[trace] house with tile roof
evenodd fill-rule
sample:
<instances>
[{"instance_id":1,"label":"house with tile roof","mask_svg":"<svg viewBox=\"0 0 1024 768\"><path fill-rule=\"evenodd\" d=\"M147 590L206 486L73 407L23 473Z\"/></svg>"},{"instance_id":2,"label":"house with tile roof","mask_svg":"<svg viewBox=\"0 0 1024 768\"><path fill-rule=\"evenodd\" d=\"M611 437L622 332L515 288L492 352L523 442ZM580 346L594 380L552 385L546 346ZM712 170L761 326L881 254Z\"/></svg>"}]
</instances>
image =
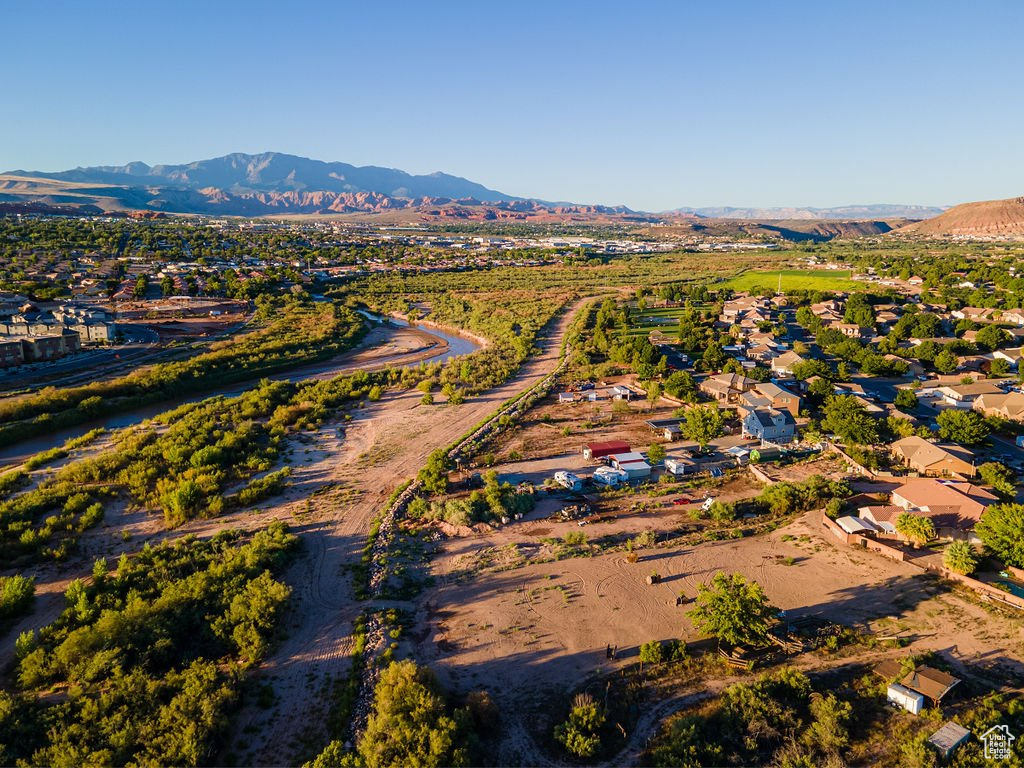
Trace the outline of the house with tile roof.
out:
<instances>
[{"instance_id":1,"label":"house with tile roof","mask_svg":"<svg viewBox=\"0 0 1024 768\"><path fill-rule=\"evenodd\" d=\"M992 415L1011 421L1024 422L1024 393L1015 392L993 394L992 393L979 395L973 402L973 409L987 416Z\"/></svg>"},{"instance_id":2,"label":"house with tile roof","mask_svg":"<svg viewBox=\"0 0 1024 768\"><path fill-rule=\"evenodd\" d=\"M927 517L931 520L939 537L946 538L974 540L973 530L987 508L998 501L997 497L985 490L966 482L946 481L928 478L919 478L910 480L892 491L891 499L893 504L912 514Z\"/></svg>"},{"instance_id":3,"label":"house with tile roof","mask_svg":"<svg viewBox=\"0 0 1024 768\"><path fill-rule=\"evenodd\" d=\"M794 351L787 351L772 359L770 365L773 375L782 378L788 378L793 376L792 368L806 360Z\"/></svg>"},{"instance_id":4,"label":"house with tile roof","mask_svg":"<svg viewBox=\"0 0 1024 768\"><path fill-rule=\"evenodd\" d=\"M889 449L894 458L909 469L928 477L946 477L969 478L974 477L976 473L974 454L969 450L960 446L934 443L919 436L913 435L891 443Z\"/></svg>"}]
</instances>

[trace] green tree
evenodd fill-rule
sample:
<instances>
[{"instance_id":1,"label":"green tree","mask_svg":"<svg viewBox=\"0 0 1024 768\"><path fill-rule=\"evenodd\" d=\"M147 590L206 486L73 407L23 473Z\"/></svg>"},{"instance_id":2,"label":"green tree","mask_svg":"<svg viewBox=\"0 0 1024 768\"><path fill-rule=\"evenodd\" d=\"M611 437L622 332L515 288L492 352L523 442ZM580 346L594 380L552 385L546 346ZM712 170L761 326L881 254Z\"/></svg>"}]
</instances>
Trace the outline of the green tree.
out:
<instances>
[{"instance_id":1,"label":"green tree","mask_svg":"<svg viewBox=\"0 0 1024 768\"><path fill-rule=\"evenodd\" d=\"M652 664L660 664L663 660L663 647L661 642L657 640L653 640L641 645L639 651L639 659L641 663Z\"/></svg>"},{"instance_id":2,"label":"green tree","mask_svg":"<svg viewBox=\"0 0 1024 768\"><path fill-rule=\"evenodd\" d=\"M833 385L829 379L821 378L816 378L808 388L809 395L824 400L833 395L834 391Z\"/></svg>"},{"instance_id":3,"label":"green tree","mask_svg":"<svg viewBox=\"0 0 1024 768\"><path fill-rule=\"evenodd\" d=\"M991 361L989 368L989 372L991 376L1004 376L1011 373L1012 368L1010 364L1007 360L1000 358L996 358Z\"/></svg>"},{"instance_id":4,"label":"green tree","mask_svg":"<svg viewBox=\"0 0 1024 768\"><path fill-rule=\"evenodd\" d=\"M600 731L606 719L606 713L589 694L583 693L575 697L567 720L554 728L554 737L572 755L578 757L593 757L601 747Z\"/></svg>"},{"instance_id":5,"label":"green tree","mask_svg":"<svg viewBox=\"0 0 1024 768\"><path fill-rule=\"evenodd\" d=\"M1009 343L1012 339L1011 335L1005 330L997 325L991 324L987 324L977 333L976 340L977 345L989 351L993 351L1003 345Z\"/></svg>"},{"instance_id":6,"label":"green tree","mask_svg":"<svg viewBox=\"0 0 1024 768\"><path fill-rule=\"evenodd\" d=\"M933 363L937 371L943 374L950 374L954 372L959 365L959 359L955 353L948 349L943 348L936 356Z\"/></svg>"},{"instance_id":7,"label":"green tree","mask_svg":"<svg viewBox=\"0 0 1024 768\"><path fill-rule=\"evenodd\" d=\"M723 523L732 521L736 519L738 513L735 505L730 503L715 500L711 505L708 511L708 516L714 521Z\"/></svg>"},{"instance_id":8,"label":"green tree","mask_svg":"<svg viewBox=\"0 0 1024 768\"><path fill-rule=\"evenodd\" d=\"M657 443L650 446L647 452L648 459L653 464L660 464L665 458L666 454L666 450L663 445Z\"/></svg>"},{"instance_id":9,"label":"green tree","mask_svg":"<svg viewBox=\"0 0 1024 768\"><path fill-rule=\"evenodd\" d=\"M914 410L918 405L918 399L916 394L912 391L908 389L900 389L897 393L894 399L895 406L901 410L906 411Z\"/></svg>"},{"instance_id":10,"label":"green tree","mask_svg":"<svg viewBox=\"0 0 1024 768\"><path fill-rule=\"evenodd\" d=\"M950 570L963 575L970 575L977 567L978 559L973 547L968 542L958 540L951 543L946 549L943 555L944 565Z\"/></svg>"},{"instance_id":11,"label":"green tree","mask_svg":"<svg viewBox=\"0 0 1024 768\"><path fill-rule=\"evenodd\" d=\"M871 305L864 293L854 293L848 299L845 307L844 320L847 323L857 324L859 326L869 328L875 326L875 314Z\"/></svg>"},{"instance_id":12,"label":"green tree","mask_svg":"<svg viewBox=\"0 0 1024 768\"><path fill-rule=\"evenodd\" d=\"M686 437L698 443L702 451L709 443L722 434L724 420L720 410L715 404L702 406L695 406L687 409L683 426L683 431Z\"/></svg>"},{"instance_id":13,"label":"green tree","mask_svg":"<svg viewBox=\"0 0 1024 768\"><path fill-rule=\"evenodd\" d=\"M930 518L905 512L896 517L895 527L898 532L917 546L922 546L937 536L934 525Z\"/></svg>"},{"instance_id":14,"label":"green tree","mask_svg":"<svg viewBox=\"0 0 1024 768\"><path fill-rule=\"evenodd\" d=\"M810 359L794 364L791 369L794 377L800 380L806 380L815 376L829 380L832 380L835 376L834 372L824 360Z\"/></svg>"},{"instance_id":15,"label":"green tree","mask_svg":"<svg viewBox=\"0 0 1024 768\"><path fill-rule=\"evenodd\" d=\"M913 435L915 430L912 422L908 419L897 416L891 415L886 418L885 424L888 431L891 432L895 439L901 439Z\"/></svg>"},{"instance_id":16,"label":"green tree","mask_svg":"<svg viewBox=\"0 0 1024 768\"><path fill-rule=\"evenodd\" d=\"M748 582L742 575L717 572L709 585L703 584L698 588L697 605L687 613L698 630L730 645L761 646L767 642L769 627L778 610L770 604L762 588L755 582Z\"/></svg>"},{"instance_id":17,"label":"green tree","mask_svg":"<svg viewBox=\"0 0 1024 768\"><path fill-rule=\"evenodd\" d=\"M419 471L418 478L427 492L433 494L444 494L448 488L448 472L450 468L450 463L445 449L438 449L431 453L425 466Z\"/></svg>"},{"instance_id":18,"label":"green tree","mask_svg":"<svg viewBox=\"0 0 1024 768\"><path fill-rule=\"evenodd\" d=\"M688 373L684 371L675 371L664 381L663 386L664 391L669 395L679 400L687 402L695 402L697 390L692 376Z\"/></svg>"},{"instance_id":19,"label":"green tree","mask_svg":"<svg viewBox=\"0 0 1024 768\"><path fill-rule=\"evenodd\" d=\"M706 346L702 355L702 368L706 371L720 371L728 358L724 353L721 345L717 342L712 341Z\"/></svg>"},{"instance_id":20,"label":"green tree","mask_svg":"<svg viewBox=\"0 0 1024 768\"><path fill-rule=\"evenodd\" d=\"M993 490L1004 499L1012 499L1016 496L1015 477L1012 471L999 462L987 462L978 467L978 472L983 481L994 489Z\"/></svg>"},{"instance_id":21,"label":"green tree","mask_svg":"<svg viewBox=\"0 0 1024 768\"><path fill-rule=\"evenodd\" d=\"M392 663L382 671L374 692L374 703L364 732L358 743L357 750L367 768L432 768L440 766L464 766L470 764L465 735L454 718L448 714L435 677L429 670L419 667L409 659Z\"/></svg>"},{"instance_id":22,"label":"green tree","mask_svg":"<svg viewBox=\"0 0 1024 768\"><path fill-rule=\"evenodd\" d=\"M810 696L810 711L813 721L801 737L805 745L831 759L821 761L821 765L842 764L836 760L840 751L849 744L849 733L846 727L852 713L852 706L849 702L839 701L832 692L825 695L815 693Z\"/></svg>"},{"instance_id":23,"label":"green tree","mask_svg":"<svg viewBox=\"0 0 1024 768\"><path fill-rule=\"evenodd\" d=\"M301 768L363 768L363 764L357 754L351 751L340 741L335 740L330 742L318 756L313 760L304 764Z\"/></svg>"},{"instance_id":24,"label":"green tree","mask_svg":"<svg viewBox=\"0 0 1024 768\"><path fill-rule=\"evenodd\" d=\"M3 628L5 621L27 612L31 606L34 598L35 586L34 578L25 577L21 575L15 575L8 577L0 577L0 631Z\"/></svg>"},{"instance_id":25,"label":"green tree","mask_svg":"<svg viewBox=\"0 0 1024 768\"><path fill-rule=\"evenodd\" d=\"M949 408L940 413L936 418L941 438L965 445L974 445L982 442L989 436L990 428L981 415L974 411Z\"/></svg>"},{"instance_id":26,"label":"green tree","mask_svg":"<svg viewBox=\"0 0 1024 768\"><path fill-rule=\"evenodd\" d=\"M647 387L647 400L649 404L649 409L653 410L661 396L662 392L662 386L657 382L650 382Z\"/></svg>"},{"instance_id":27,"label":"green tree","mask_svg":"<svg viewBox=\"0 0 1024 768\"><path fill-rule=\"evenodd\" d=\"M878 440L877 423L866 411L864 406L851 395L829 396L822 410L823 416L821 423L822 428L837 435L845 442L861 445L875 444Z\"/></svg>"},{"instance_id":28,"label":"green tree","mask_svg":"<svg viewBox=\"0 0 1024 768\"><path fill-rule=\"evenodd\" d=\"M1024 505L1016 504L1001 504L990 506L975 527L975 531L987 548L1008 565L1024 568Z\"/></svg>"}]
</instances>

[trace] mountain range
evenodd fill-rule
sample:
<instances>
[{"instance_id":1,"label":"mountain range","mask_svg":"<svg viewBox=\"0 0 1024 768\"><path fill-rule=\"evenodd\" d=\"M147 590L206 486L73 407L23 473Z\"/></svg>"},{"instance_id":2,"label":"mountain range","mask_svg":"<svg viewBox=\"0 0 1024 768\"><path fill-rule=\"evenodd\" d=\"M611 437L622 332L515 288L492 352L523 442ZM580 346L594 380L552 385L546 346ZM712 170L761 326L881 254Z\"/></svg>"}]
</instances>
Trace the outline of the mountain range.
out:
<instances>
[{"instance_id":1,"label":"mountain range","mask_svg":"<svg viewBox=\"0 0 1024 768\"><path fill-rule=\"evenodd\" d=\"M179 165L154 165L136 161L122 166L81 167L59 172L12 170L0 176L0 204L8 206L39 206L74 209L86 212L120 212L141 211L190 214L256 216L283 215L372 214L380 220L428 220L443 219L561 221L611 221L644 222L725 219L773 221L924 219L941 213L943 209L918 206L873 205L832 208L683 208L656 214L635 212L626 207L557 203L512 196L461 177L439 172L417 176L397 169L320 161L288 154L269 152L257 154L232 153L226 156Z\"/></svg>"},{"instance_id":2,"label":"mountain range","mask_svg":"<svg viewBox=\"0 0 1024 768\"><path fill-rule=\"evenodd\" d=\"M82 167L60 172L14 170L0 175L0 204L45 206L95 212L155 211L169 213L252 216L339 214L378 214L403 211L405 218L508 219L549 219L605 217L656 221L622 207L552 203L515 197L451 174L412 175L400 170L373 166L359 167L339 162L326 162L274 152L252 155L239 153L181 165L149 165L136 161L123 166Z\"/></svg>"},{"instance_id":3,"label":"mountain range","mask_svg":"<svg viewBox=\"0 0 1024 768\"><path fill-rule=\"evenodd\" d=\"M255 155L236 153L217 158L180 165L148 165L142 162L133 162L123 166L80 167L72 170L53 173L33 171L12 171L8 174L91 184L168 187L198 191L216 189L228 194L241 196L262 193L298 193L321 192L344 194L373 193L394 198L471 198L493 202L513 201L518 199L463 178L439 172L426 175L413 175L400 170L373 166L359 167L340 162L325 162L281 153L269 152Z\"/></svg>"}]
</instances>

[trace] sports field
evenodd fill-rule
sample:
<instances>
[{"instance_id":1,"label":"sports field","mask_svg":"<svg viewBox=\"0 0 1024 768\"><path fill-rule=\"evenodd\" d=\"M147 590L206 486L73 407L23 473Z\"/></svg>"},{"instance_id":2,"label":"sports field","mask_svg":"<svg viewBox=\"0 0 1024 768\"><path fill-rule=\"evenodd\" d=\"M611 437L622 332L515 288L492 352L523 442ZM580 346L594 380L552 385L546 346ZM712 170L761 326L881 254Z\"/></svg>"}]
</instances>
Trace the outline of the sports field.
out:
<instances>
[{"instance_id":1,"label":"sports field","mask_svg":"<svg viewBox=\"0 0 1024 768\"><path fill-rule=\"evenodd\" d=\"M846 291L862 288L862 285L850 279L853 274L848 270L815 270L792 269L767 271L751 270L742 273L718 285L738 291L750 291L762 287L776 290L779 285L779 275L781 274L782 291L799 290Z\"/></svg>"},{"instance_id":2,"label":"sports field","mask_svg":"<svg viewBox=\"0 0 1024 768\"><path fill-rule=\"evenodd\" d=\"M646 308L637 316L633 317L633 321L626 335L647 335L654 330L659 330L669 337L677 338L679 318L687 311L685 307L666 307L662 308ZM705 305L694 305L698 309L703 309Z\"/></svg>"}]
</instances>

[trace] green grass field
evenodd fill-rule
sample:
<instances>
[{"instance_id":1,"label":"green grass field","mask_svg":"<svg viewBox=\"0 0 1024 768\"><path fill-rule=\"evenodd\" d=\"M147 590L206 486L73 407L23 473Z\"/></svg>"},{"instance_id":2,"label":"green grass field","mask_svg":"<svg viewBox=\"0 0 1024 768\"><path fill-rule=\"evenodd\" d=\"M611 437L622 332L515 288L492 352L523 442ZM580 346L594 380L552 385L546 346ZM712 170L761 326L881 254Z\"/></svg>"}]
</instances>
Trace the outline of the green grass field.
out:
<instances>
[{"instance_id":1,"label":"green grass field","mask_svg":"<svg viewBox=\"0 0 1024 768\"><path fill-rule=\"evenodd\" d=\"M781 270L782 278L782 291L799 290L844 291L863 289L864 285L850 279L852 275L851 271L828 270ZM767 287L774 290L778 287L780 271L758 271L750 270L717 285L739 291L748 291L760 287Z\"/></svg>"},{"instance_id":2,"label":"green grass field","mask_svg":"<svg viewBox=\"0 0 1024 768\"><path fill-rule=\"evenodd\" d=\"M679 318L687 311L684 307L665 307L663 308L647 308L635 319L633 325L626 331L626 335L633 336L641 335L646 336L653 330L661 330L667 337L678 338L677 331ZM697 305L697 308L703 308L704 305Z\"/></svg>"}]
</instances>

